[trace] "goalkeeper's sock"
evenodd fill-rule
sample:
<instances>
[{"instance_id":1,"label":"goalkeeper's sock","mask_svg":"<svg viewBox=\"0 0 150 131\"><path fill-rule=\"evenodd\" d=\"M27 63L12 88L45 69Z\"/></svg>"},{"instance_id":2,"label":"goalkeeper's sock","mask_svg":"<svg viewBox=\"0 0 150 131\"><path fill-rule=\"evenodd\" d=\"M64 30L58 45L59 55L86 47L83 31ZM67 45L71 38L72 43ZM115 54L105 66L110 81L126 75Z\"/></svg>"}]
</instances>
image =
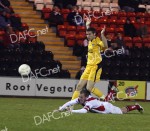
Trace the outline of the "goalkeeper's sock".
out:
<instances>
[{"instance_id":1,"label":"goalkeeper's sock","mask_svg":"<svg viewBox=\"0 0 150 131\"><path fill-rule=\"evenodd\" d=\"M93 94L100 98L101 96L102 98L103 94L98 88L94 87L93 87L91 91Z\"/></svg>"},{"instance_id":2,"label":"goalkeeper's sock","mask_svg":"<svg viewBox=\"0 0 150 131\"><path fill-rule=\"evenodd\" d=\"M72 96L72 100L73 100L79 97L80 92L78 91L74 91L73 95Z\"/></svg>"}]
</instances>

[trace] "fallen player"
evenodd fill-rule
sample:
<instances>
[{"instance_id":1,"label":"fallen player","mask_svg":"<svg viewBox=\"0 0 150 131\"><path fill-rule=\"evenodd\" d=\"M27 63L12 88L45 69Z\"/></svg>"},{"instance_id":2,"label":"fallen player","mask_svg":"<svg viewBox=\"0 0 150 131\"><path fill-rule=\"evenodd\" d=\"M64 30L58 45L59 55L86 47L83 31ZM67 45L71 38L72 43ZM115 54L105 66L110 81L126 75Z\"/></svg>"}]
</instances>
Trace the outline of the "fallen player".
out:
<instances>
[{"instance_id":1,"label":"fallen player","mask_svg":"<svg viewBox=\"0 0 150 131\"><path fill-rule=\"evenodd\" d=\"M136 110L140 112L141 113L143 113L144 109L140 105L136 103L135 105L129 105L125 107L121 108L115 106L108 102L105 102L101 101L98 99L91 96L89 91L85 90L82 90L80 93L79 97L66 103L58 109L60 110L58 111L62 111L67 109L68 111L68 109L71 111L69 112L76 113L87 113L88 111L91 112L106 114L122 114L126 113L130 111ZM74 110L70 110L72 109L67 107L69 107L73 105L75 105L76 104L80 104L84 106L82 109Z\"/></svg>"}]
</instances>

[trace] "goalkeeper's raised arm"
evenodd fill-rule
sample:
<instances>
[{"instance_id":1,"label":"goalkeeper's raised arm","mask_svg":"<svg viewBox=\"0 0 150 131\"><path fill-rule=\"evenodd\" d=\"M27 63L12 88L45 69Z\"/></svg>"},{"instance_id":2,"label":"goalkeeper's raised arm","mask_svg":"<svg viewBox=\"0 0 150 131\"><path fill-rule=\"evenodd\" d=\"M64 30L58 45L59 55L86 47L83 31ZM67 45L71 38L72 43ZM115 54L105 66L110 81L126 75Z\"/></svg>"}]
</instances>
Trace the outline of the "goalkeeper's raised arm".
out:
<instances>
[{"instance_id":1,"label":"goalkeeper's raised arm","mask_svg":"<svg viewBox=\"0 0 150 131\"><path fill-rule=\"evenodd\" d=\"M105 32L106 27L104 25L104 27L101 32L101 36L100 36L103 42L105 48L108 48L108 45L107 40L104 34Z\"/></svg>"},{"instance_id":2,"label":"goalkeeper's raised arm","mask_svg":"<svg viewBox=\"0 0 150 131\"><path fill-rule=\"evenodd\" d=\"M106 27L104 25L104 27L101 32L101 36L100 37L104 44L104 48L108 48L107 40L104 34L105 32ZM91 20L89 17L86 21L86 29L90 28Z\"/></svg>"}]
</instances>

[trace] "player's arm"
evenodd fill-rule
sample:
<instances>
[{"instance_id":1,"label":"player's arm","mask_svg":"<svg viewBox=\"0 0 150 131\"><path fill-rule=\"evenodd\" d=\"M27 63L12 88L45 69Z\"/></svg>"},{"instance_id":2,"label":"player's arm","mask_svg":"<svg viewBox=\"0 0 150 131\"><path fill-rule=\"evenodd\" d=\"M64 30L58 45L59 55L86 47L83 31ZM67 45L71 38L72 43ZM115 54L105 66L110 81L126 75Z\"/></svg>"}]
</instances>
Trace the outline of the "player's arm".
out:
<instances>
[{"instance_id":1,"label":"player's arm","mask_svg":"<svg viewBox=\"0 0 150 131\"><path fill-rule=\"evenodd\" d=\"M90 102L87 102L85 106L81 109L77 110L73 110L70 112L75 113L87 113L93 106L94 105Z\"/></svg>"},{"instance_id":2,"label":"player's arm","mask_svg":"<svg viewBox=\"0 0 150 131\"><path fill-rule=\"evenodd\" d=\"M90 28L91 19L89 18L87 18L86 23L86 29Z\"/></svg>"},{"instance_id":3,"label":"player's arm","mask_svg":"<svg viewBox=\"0 0 150 131\"><path fill-rule=\"evenodd\" d=\"M72 106L73 105L78 104L78 98L75 99L70 101L64 104L63 106L59 107L59 111L61 111L65 110L68 106Z\"/></svg>"},{"instance_id":4,"label":"player's arm","mask_svg":"<svg viewBox=\"0 0 150 131\"><path fill-rule=\"evenodd\" d=\"M107 40L104 34L105 32L106 27L104 25L104 27L101 32L101 36L100 36L104 45L104 48L108 48L108 45Z\"/></svg>"},{"instance_id":5,"label":"player's arm","mask_svg":"<svg viewBox=\"0 0 150 131\"><path fill-rule=\"evenodd\" d=\"M70 111L73 113L87 113L88 111L86 109L82 108L83 109L75 110Z\"/></svg>"}]
</instances>

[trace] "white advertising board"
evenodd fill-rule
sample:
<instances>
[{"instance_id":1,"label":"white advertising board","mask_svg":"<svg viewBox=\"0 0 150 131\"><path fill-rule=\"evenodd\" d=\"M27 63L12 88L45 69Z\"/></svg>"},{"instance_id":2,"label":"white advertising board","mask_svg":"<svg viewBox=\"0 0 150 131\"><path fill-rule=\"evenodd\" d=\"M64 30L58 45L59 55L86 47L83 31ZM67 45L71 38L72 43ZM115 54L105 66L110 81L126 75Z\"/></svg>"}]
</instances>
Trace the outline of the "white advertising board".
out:
<instances>
[{"instance_id":1,"label":"white advertising board","mask_svg":"<svg viewBox=\"0 0 150 131\"><path fill-rule=\"evenodd\" d=\"M4 77L3 77L0 77L0 95L5 95L20 96L34 96L35 94L35 80L33 79L32 81L24 82L23 82L21 78Z\"/></svg>"},{"instance_id":2,"label":"white advertising board","mask_svg":"<svg viewBox=\"0 0 150 131\"><path fill-rule=\"evenodd\" d=\"M147 93L146 97L146 100L150 100L150 82L148 82L147 85L147 90L146 95Z\"/></svg>"},{"instance_id":3,"label":"white advertising board","mask_svg":"<svg viewBox=\"0 0 150 131\"><path fill-rule=\"evenodd\" d=\"M55 97L71 97L73 92L75 89L77 82L76 80L62 79L37 79L36 81L35 88L36 92L36 96L40 96Z\"/></svg>"},{"instance_id":4,"label":"white advertising board","mask_svg":"<svg viewBox=\"0 0 150 131\"><path fill-rule=\"evenodd\" d=\"M0 90L0 95L25 96L45 97L72 97L72 95L78 82L78 80L66 79L32 79L25 82L20 78L6 77L0 77L0 81L1 85ZM108 81L100 81L94 86L100 89L105 95L107 95L108 89Z\"/></svg>"}]
</instances>

